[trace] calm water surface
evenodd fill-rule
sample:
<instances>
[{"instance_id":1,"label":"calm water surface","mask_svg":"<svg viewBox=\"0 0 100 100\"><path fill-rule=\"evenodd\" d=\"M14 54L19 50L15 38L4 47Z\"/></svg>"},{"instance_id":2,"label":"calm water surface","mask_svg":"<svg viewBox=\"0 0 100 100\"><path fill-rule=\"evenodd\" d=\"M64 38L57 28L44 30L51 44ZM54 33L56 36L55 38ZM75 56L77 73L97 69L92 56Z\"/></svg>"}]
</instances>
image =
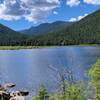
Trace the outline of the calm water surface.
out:
<instances>
[{"instance_id":1,"label":"calm water surface","mask_svg":"<svg viewBox=\"0 0 100 100\"><path fill-rule=\"evenodd\" d=\"M22 50L0 50L0 83L7 83L9 82L17 84L15 89L25 89L30 91L32 95L33 94L34 94L35 89L41 84L46 84L46 85L50 91L52 91L52 87L54 87L55 77L53 77L53 74L49 67L51 65L57 69L60 70L63 68L70 68L73 72L74 76L79 80L87 80L86 74L83 73L86 73L87 69L89 69L91 65L95 63L97 59L100 59L100 47L72 47L68 46L70 47L62 47L44 48L40 49Z\"/></svg>"}]
</instances>

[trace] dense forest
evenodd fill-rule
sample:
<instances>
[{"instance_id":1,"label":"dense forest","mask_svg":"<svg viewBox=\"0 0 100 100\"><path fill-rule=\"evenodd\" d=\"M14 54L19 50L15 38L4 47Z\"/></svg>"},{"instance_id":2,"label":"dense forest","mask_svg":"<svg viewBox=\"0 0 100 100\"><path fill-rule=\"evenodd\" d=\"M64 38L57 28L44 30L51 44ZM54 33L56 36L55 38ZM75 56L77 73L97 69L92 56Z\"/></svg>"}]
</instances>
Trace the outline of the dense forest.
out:
<instances>
[{"instance_id":1,"label":"dense forest","mask_svg":"<svg viewBox=\"0 0 100 100\"><path fill-rule=\"evenodd\" d=\"M5 26L1 24L0 25L0 44L1 46L6 45L21 45L23 42L24 40L25 42L26 36L19 33L13 30L12 30Z\"/></svg>"},{"instance_id":2,"label":"dense forest","mask_svg":"<svg viewBox=\"0 0 100 100\"><path fill-rule=\"evenodd\" d=\"M100 44L100 10L98 10L96 11L79 21L74 23L60 22L59 21L51 24L43 24L43 27L41 23L40 27L39 25L40 29L39 31L36 27L35 34L37 31L38 35L34 35L34 29L31 28L31 35L29 34L28 36L28 29L27 31L27 35L26 33L24 34L14 31L0 24L0 45L12 45L10 46L17 45L23 45L27 46L28 45L32 46L55 45L71 45L88 44ZM48 28L45 27L49 26L48 27ZM30 34L30 29L29 32ZM23 32L25 32L24 30ZM33 35L32 33L33 31Z\"/></svg>"}]
</instances>

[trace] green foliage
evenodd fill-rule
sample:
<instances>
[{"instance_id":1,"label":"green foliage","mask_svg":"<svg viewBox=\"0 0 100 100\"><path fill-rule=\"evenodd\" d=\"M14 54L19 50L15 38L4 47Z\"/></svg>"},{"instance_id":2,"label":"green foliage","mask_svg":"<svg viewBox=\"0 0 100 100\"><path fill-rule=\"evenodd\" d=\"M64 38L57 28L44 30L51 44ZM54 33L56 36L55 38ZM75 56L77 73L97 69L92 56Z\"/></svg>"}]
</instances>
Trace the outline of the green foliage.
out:
<instances>
[{"instance_id":1,"label":"green foliage","mask_svg":"<svg viewBox=\"0 0 100 100\"><path fill-rule=\"evenodd\" d=\"M26 36L19 33L7 27L2 25L1 23L0 25L0 46L7 45L5 46L9 45L13 45L11 46L16 45L23 45L24 42L26 38Z\"/></svg>"},{"instance_id":2,"label":"green foliage","mask_svg":"<svg viewBox=\"0 0 100 100\"><path fill-rule=\"evenodd\" d=\"M57 92L55 93L51 96L50 95L49 100L61 100L61 97L60 96Z\"/></svg>"},{"instance_id":3,"label":"green foliage","mask_svg":"<svg viewBox=\"0 0 100 100\"><path fill-rule=\"evenodd\" d=\"M40 85L42 86L40 87L37 95L34 99L35 100L48 100L49 96L47 90L44 85Z\"/></svg>"},{"instance_id":4,"label":"green foliage","mask_svg":"<svg viewBox=\"0 0 100 100\"><path fill-rule=\"evenodd\" d=\"M58 100L60 99L61 100L85 100L87 97L87 90L84 86L83 82L79 82L71 83L67 81L63 81L61 87L62 88L60 92L60 95L58 92L59 95ZM54 100L55 100L55 99L54 98Z\"/></svg>"},{"instance_id":5,"label":"green foliage","mask_svg":"<svg viewBox=\"0 0 100 100\"><path fill-rule=\"evenodd\" d=\"M48 94L48 93L45 87L43 86L39 89L38 94L35 98L34 100L87 100L88 98L88 91L86 86L84 86L83 82L74 82L70 83L70 82L65 80L64 77L63 75L62 77L63 73L62 75L61 80L62 82L60 91L58 92L53 93L52 95ZM91 85L93 89L91 89L95 94L94 99L92 100L100 100L100 60L98 60L91 68L89 71L90 81L90 85Z\"/></svg>"},{"instance_id":6,"label":"green foliage","mask_svg":"<svg viewBox=\"0 0 100 100\"><path fill-rule=\"evenodd\" d=\"M90 80L90 84L93 88L95 92L95 100L100 100L100 61L99 59L96 63L96 65L95 63L89 71Z\"/></svg>"},{"instance_id":7,"label":"green foliage","mask_svg":"<svg viewBox=\"0 0 100 100\"><path fill-rule=\"evenodd\" d=\"M44 86L40 87L39 92L38 90L38 94L39 95L35 96L34 100L85 100L86 98L86 90L83 85L82 83L68 84L67 82L63 85L65 85L64 88L66 89L62 89L60 92L56 92L51 95L52 96L48 95L48 93L45 87Z\"/></svg>"},{"instance_id":8,"label":"green foliage","mask_svg":"<svg viewBox=\"0 0 100 100\"><path fill-rule=\"evenodd\" d=\"M38 94L35 98L34 100L87 100L88 96L88 92L86 86L84 86L83 82L79 82L71 83L67 81L63 78L61 84L62 82L61 86L61 90L58 92L53 93L52 95L48 94L48 93L45 87L43 86L41 86L38 92ZM89 80L90 86L93 88L91 89L94 93L94 100L100 100L100 60L99 60L90 68L89 72L90 82Z\"/></svg>"},{"instance_id":9,"label":"green foliage","mask_svg":"<svg viewBox=\"0 0 100 100\"><path fill-rule=\"evenodd\" d=\"M66 91L65 99L64 97L62 100L82 100L86 99L86 90L83 85L84 84L78 83L74 84L68 84Z\"/></svg>"}]
</instances>

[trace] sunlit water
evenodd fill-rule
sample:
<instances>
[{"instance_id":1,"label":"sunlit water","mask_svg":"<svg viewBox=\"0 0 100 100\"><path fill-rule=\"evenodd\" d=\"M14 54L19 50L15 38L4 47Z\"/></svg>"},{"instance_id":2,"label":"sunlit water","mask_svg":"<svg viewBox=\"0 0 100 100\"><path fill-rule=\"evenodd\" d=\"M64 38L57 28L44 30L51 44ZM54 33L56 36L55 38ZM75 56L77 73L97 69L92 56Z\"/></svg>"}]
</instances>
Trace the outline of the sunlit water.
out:
<instances>
[{"instance_id":1,"label":"sunlit water","mask_svg":"<svg viewBox=\"0 0 100 100\"><path fill-rule=\"evenodd\" d=\"M67 46L69 47L60 47L44 48L40 49L22 50L0 50L0 82L1 84L6 83L14 83L16 84L16 88L17 90L22 89L30 91L30 95L34 95L35 91L38 87L41 84L45 84L48 88L49 91L51 91L54 89L56 82L56 74L48 67L51 66L52 66L59 70L60 70L63 68L70 68L73 72L74 76L77 80L81 80L86 81L87 79L86 72L90 67L91 65L95 63L97 59L100 59L100 47L80 47L72 46L74 47Z\"/></svg>"}]
</instances>

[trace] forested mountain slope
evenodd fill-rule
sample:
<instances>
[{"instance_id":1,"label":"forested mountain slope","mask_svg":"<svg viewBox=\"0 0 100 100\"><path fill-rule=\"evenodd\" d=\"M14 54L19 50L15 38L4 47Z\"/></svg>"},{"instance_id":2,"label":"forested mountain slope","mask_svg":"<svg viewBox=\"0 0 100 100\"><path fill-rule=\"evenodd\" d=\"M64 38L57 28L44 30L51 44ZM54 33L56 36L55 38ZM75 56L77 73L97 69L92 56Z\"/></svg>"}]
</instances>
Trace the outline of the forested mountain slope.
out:
<instances>
[{"instance_id":1,"label":"forested mountain slope","mask_svg":"<svg viewBox=\"0 0 100 100\"><path fill-rule=\"evenodd\" d=\"M21 31L21 33L29 35L35 35L35 36L49 33L56 32L60 32L58 31L62 30L68 26L69 26L74 23L72 22L58 21L51 23L45 23L38 25L40 26L32 27L29 29Z\"/></svg>"},{"instance_id":2,"label":"forested mountain slope","mask_svg":"<svg viewBox=\"0 0 100 100\"><path fill-rule=\"evenodd\" d=\"M9 44L13 45L17 45L22 43L21 42L27 37L25 36L24 36L21 34L5 26L1 24L0 25L0 45L11 45Z\"/></svg>"},{"instance_id":3,"label":"forested mountain slope","mask_svg":"<svg viewBox=\"0 0 100 100\"><path fill-rule=\"evenodd\" d=\"M32 36L30 40L34 45L34 43L38 45L62 45L77 44L89 44L87 43L91 44L94 43L99 44L100 42L100 10L98 10L94 12L81 20L71 25L66 27L66 28L59 31L60 32L55 32L49 33L45 35L41 35L36 37L33 36L33 39Z\"/></svg>"},{"instance_id":4,"label":"forested mountain slope","mask_svg":"<svg viewBox=\"0 0 100 100\"><path fill-rule=\"evenodd\" d=\"M68 45L85 44L100 44L100 10L98 10L94 12L87 16L81 20L77 22L73 23L60 22L60 21L49 24L49 23L42 24L38 26L38 31L37 35L34 35L34 34L30 32L31 35L22 34L18 32L14 31L11 29L1 24L0 25L0 45L42 45ZM33 30L32 31L33 33Z\"/></svg>"}]
</instances>

